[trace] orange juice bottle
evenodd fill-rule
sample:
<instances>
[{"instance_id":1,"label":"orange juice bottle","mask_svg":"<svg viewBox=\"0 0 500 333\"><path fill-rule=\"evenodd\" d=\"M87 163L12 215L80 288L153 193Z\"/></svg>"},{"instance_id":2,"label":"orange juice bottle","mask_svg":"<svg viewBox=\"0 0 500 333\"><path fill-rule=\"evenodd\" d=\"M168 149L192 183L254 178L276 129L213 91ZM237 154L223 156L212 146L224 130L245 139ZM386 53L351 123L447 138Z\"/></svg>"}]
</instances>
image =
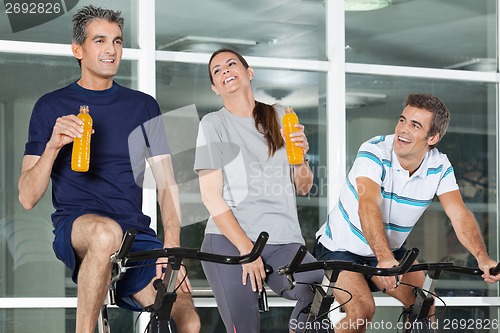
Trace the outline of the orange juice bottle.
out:
<instances>
[{"instance_id":1,"label":"orange juice bottle","mask_svg":"<svg viewBox=\"0 0 500 333\"><path fill-rule=\"evenodd\" d=\"M93 120L89 113L89 107L84 105L85 106L80 106L80 112L78 116L83 122L83 132L80 138L74 138L72 154L71 165L72 170L78 172L86 172L89 170L90 156L90 141L91 137Z\"/></svg>"},{"instance_id":2,"label":"orange juice bottle","mask_svg":"<svg viewBox=\"0 0 500 333\"><path fill-rule=\"evenodd\" d=\"M285 137L285 143L288 160L290 164L298 164L303 163L304 157L303 148L296 146L294 142L291 141L290 133L300 130L294 126L299 123L298 117L290 106L285 109L285 114L282 119L282 121Z\"/></svg>"}]
</instances>

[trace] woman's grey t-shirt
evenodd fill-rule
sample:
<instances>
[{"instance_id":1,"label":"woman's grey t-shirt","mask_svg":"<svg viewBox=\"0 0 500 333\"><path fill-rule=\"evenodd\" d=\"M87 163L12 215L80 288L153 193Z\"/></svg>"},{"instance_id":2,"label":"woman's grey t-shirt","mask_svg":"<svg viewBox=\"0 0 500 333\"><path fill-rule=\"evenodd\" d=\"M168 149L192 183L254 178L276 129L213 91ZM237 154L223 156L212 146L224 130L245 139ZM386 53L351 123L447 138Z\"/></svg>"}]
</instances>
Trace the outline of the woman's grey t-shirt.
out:
<instances>
[{"instance_id":1,"label":"woman's grey t-shirt","mask_svg":"<svg viewBox=\"0 0 500 333\"><path fill-rule=\"evenodd\" d=\"M196 155L194 167L195 172L202 170L222 170L224 178L222 195L242 228L251 240L255 241L260 232L265 231L269 233L268 244L304 243L298 220L296 205L296 194L292 176L292 171L287 159L285 148L279 149L272 157L268 158L268 148L264 136L255 129L254 118L238 117L223 107L220 111L210 113L203 117L200 123L197 141ZM211 215L207 223L205 233L216 234L221 234ZM281 107L276 108L281 121L285 109Z\"/></svg>"}]
</instances>

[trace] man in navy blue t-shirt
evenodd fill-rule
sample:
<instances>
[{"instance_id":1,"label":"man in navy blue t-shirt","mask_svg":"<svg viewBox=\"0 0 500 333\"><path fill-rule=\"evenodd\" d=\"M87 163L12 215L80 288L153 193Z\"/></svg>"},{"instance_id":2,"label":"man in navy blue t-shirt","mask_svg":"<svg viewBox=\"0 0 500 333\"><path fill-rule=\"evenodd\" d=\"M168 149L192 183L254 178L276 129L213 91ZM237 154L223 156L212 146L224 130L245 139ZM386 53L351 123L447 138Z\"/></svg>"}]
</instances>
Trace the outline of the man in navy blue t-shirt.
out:
<instances>
[{"instance_id":1,"label":"man in navy blue t-shirt","mask_svg":"<svg viewBox=\"0 0 500 333\"><path fill-rule=\"evenodd\" d=\"M179 198L174 178L169 149L162 124L159 106L152 96L120 86L113 81L119 67L122 54L122 36L123 20L121 13L92 6L85 6L74 15L72 50L81 67L81 78L68 86L42 96L35 105L32 114L19 183L19 199L25 209L32 209L43 197L52 179L52 195L55 211L52 215L55 237L53 247L56 255L73 273L73 279L78 286L76 333L93 333L100 309L109 289L111 272L110 255L119 248L124 230L132 227L139 231L131 251L180 246ZM154 264L141 269L130 269L117 284L117 305L128 309L139 310L152 304L156 293L151 282L162 274L162 265L155 266ZM71 155L73 139L81 137L82 123L77 116L80 105L88 105L94 124L90 152L91 156L90 171L82 172L71 171ZM150 226L151 219L142 213L142 184L146 160L149 164L157 183L159 204L165 233L164 242L159 241ZM180 332L199 332L201 326L190 295L191 287L187 278L179 289L172 313ZM179 284L185 274L179 274Z\"/></svg>"}]
</instances>

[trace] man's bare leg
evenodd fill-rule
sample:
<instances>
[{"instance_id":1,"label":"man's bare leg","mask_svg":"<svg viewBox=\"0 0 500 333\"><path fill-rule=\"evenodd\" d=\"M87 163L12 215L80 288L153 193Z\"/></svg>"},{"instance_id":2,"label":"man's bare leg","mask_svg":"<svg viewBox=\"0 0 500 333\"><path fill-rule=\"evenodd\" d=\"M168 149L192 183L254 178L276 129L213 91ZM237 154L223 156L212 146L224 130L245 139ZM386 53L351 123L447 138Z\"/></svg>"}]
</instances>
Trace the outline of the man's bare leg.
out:
<instances>
[{"instance_id":1,"label":"man's bare leg","mask_svg":"<svg viewBox=\"0 0 500 333\"><path fill-rule=\"evenodd\" d=\"M172 316L179 330L179 332L196 333L200 332L201 327L201 323L198 315L195 309L193 301L190 293L185 293L180 287L177 292L177 299L172 310Z\"/></svg>"},{"instance_id":2,"label":"man's bare leg","mask_svg":"<svg viewBox=\"0 0 500 333\"><path fill-rule=\"evenodd\" d=\"M387 294L399 300L403 305L406 310L408 308L415 303L416 298L413 292L414 287L407 286L403 284L398 286L395 290L387 291ZM410 285L420 287L423 285L425 277L424 273L421 270L416 272L407 273L402 276L401 281ZM433 315L435 310L434 305L432 305L429 311L429 316ZM376 277L371 278L378 287L380 282L379 282ZM433 321L435 317L431 317L431 321Z\"/></svg>"},{"instance_id":3,"label":"man's bare leg","mask_svg":"<svg viewBox=\"0 0 500 333\"><path fill-rule=\"evenodd\" d=\"M415 301L415 296L413 293L413 288L408 286L403 285L399 285L395 290L385 292L389 295L399 300L404 306L406 308L412 305ZM424 281L424 276L423 272L410 272L412 273L407 273L402 276L401 281L412 285L418 286L422 286ZM378 277L374 276L372 280L377 287L381 290L383 289Z\"/></svg>"},{"instance_id":4,"label":"man's bare leg","mask_svg":"<svg viewBox=\"0 0 500 333\"><path fill-rule=\"evenodd\" d=\"M111 270L110 255L118 250L121 243L122 235L122 229L116 222L108 218L90 214L78 217L74 222L71 236L71 240L74 251L80 259L81 263L78 275L76 329L76 333L93 333L99 313L108 291L111 277Z\"/></svg>"},{"instance_id":5,"label":"man's bare leg","mask_svg":"<svg viewBox=\"0 0 500 333\"><path fill-rule=\"evenodd\" d=\"M339 274L337 282L334 286L349 291L353 298L346 304L343 307L347 316L334 326L334 328L336 333L361 333L366 331L366 326L369 321L371 321L375 312L375 305L372 293L364 276L358 273L344 271ZM336 301L342 304L348 301L350 296L346 293L337 289L334 293Z\"/></svg>"}]
</instances>

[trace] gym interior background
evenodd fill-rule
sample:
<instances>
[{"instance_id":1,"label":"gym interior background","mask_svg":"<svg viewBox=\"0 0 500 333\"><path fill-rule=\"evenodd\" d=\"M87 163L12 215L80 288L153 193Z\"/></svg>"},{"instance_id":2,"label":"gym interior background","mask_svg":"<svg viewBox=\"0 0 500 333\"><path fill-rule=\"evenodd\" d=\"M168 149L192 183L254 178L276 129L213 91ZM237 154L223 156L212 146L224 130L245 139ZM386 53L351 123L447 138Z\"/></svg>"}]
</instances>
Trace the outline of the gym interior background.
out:
<instances>
[{"instance_id":1,"label":"gym interior background","mask_svg":"<svg viewBox=\"0 0 500 333\"><path fill-rule=\"evenodd\" d=\"M406 95L413 92L431 93L441 98L451 110L452 120L448 133L438 147L448 155L454 166L463 197L481 226L488 249L493 258L498 258L498 213L499 80L499 0L306 0L157 0L116 0L96 1L61 1L63 14L43 24L16 31L5 10L0 10L0 332L12 333L49 332L59 333L70 332L74 326L76 288L65 269L52 253L51 197L48 193L35 209L26 212L18 202L17 184L31 110L36 100L45 93L79 79L79 68L71 53L71 18L78 8L90 3L122 11L126 21L124 32L124 57L116 81L123 85L146 92L156 97L164 113L174 154L176 178L180 186L183 218L182 245L199 248L208 214L201 203L192 167L198 120L205 114L221 108L221 100L211 91L206 65L211 53L221 47L230 47L242 53L256 71L253 83L257 99L271 103L277 102L294 107L306 130L311 145L310 156L316 182L310 195L298 198L299 216L308 247L312 247L315 232L324 221L361 143L375 135L392 133ZM498 284L487 286L479 278L447 274L437 287L448 306L441 317L499 321ZM434 202L412 232L408 246L420 247L420 261L452 261L459 265L474 266L475 261L458 242L439 202ZM195 299L203 324L202 332L221 332L223 327L199 262L188 262L190 278L196 290ZM285 331L292 303L270 295L271 311L262 316L262 332ZM138 332L147 315L143 314L135 325L137 315L115 308L111 308L113 332ZM378 307L375 319L396 322L402 306L380 293L376 298ZM144 210L157 221L155 190L146 186ZM373 9L377 1L383 8Z\"/></svg>"}]
</instances>

